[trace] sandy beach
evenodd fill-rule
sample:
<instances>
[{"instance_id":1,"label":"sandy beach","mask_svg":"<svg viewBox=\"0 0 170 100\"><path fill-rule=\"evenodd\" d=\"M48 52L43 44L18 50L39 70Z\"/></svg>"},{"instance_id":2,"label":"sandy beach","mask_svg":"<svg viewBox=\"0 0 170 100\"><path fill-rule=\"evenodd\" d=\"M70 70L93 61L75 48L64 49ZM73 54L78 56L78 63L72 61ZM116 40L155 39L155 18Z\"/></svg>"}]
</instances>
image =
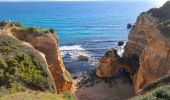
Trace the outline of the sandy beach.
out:
<instances>
[{"instance_id":1,"label":"sandy beach","mask_svg":"<svg viewBox=\"0 0 170 100\"><path fill-rule=\"evenodd\" d=\"M97 81L98 79L98 82L93 84L93 85L90 86L84 85L82 87L78 88L77 89L75 92L76 100L126 100L126 99L131 97L134 96L134 91L132 83L129 82L129 81L119 78L114 79L114 82L113 80L109 86L108 83L105 82L105 80L96 78ZM77 85L78 81L81 81L78 79L74 79L74 84Z\"/></svg>"}]
</instances>

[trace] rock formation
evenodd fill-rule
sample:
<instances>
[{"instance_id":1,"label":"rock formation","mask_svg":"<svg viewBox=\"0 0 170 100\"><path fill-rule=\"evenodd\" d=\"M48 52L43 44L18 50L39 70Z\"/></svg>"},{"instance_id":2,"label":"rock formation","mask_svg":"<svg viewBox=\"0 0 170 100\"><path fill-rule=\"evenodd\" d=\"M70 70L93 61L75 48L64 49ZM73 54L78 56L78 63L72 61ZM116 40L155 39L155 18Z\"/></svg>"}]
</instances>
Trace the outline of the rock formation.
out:
<instances>
[{"instance_id":1,"label":"rock formation","mask_svg":"<svg viewBox=\"0 0 170 100\"><path fill-rule=\"evenodd\" d=\"M26 27L19 25L20 26L12 25L12 27L10 23L6 24L2 27L1 28L2 33L6 34L11 35L22 41L24 41L29 43L36 49L44 54L48 64L49 69L53 77L57 90L58 93L63 92L68 92L73 90L73 85L71 76L67 70L65 69L60 53L59 48L58 41L57 37L54 32L50 30L46 30L35 27Z\"/></svg>"},{"instance_id":2,"label":"rock formation","mask_svg":"<svg viewBox=\"0 0 170 100\"><path fill-rule=\"evenodd\" d=\"M126 69L127 72L132 73L130 67L124 63L122 61L124 60L120 58L117 54L117 50L115 49L110 49L102 58L102 60L101 58L98 64L97 62L97 67L96 72L97 76L102 77L111 77L117 73L119 69L124 68L122 69Z\"/></svg>"},{"instance_id":3,"label":"rock formation","mask_svg":"<svg viewBox=\"0 0 170 100\"><path fill-rule=\"evenodd\" d=\"M170 24L170 20L169 22L170 16L170 11L169 13L170 6L170 2L168 1L163 7L159 8L152 9L139 15L135 24L130 32L129 36L128 37L128 42L125 48L124 56L121 58L122 60L119 59L119 57L110 55L111 56L105 56L101 59L97 65L97 70L96 74L100 77L109 77L115 74L119 68L123 68L128 72L129 72L131 77L133 81L134 87L136 94L141 94L141 90L148 84L152 82L161 77L170 73L170 54L169 56L170 48L170 41L169 37L170 37L169 31L170 33L170 28L168 27Z\"/></svg>"},{"instance_id":4,"label":"rock formation","mask_svg":"<svg viewBox=\"0 0 170 100\"><path fill-rule=\"evenodd\" d=\"M83 55L80 55L76 58L80 61L89 61L89 58L88 57Z\"/></svg>"}]
</instances>

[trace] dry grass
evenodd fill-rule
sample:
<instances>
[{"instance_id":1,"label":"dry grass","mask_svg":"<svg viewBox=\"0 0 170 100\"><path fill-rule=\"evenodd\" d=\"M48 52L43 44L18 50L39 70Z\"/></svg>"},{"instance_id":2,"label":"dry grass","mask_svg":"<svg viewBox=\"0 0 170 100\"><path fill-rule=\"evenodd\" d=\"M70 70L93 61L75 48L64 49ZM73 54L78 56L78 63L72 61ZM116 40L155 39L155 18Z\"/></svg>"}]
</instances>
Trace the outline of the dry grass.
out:
<instances>
[{"instance_id":1,"label":"dry grass","mask_svg":"<svg viewBox=\"0 0 170 100\"><path fill-rule=\"evenodd\" d=\"M0 100L74 100L74 98L69 94L55 94L47 92L38 92L32 91L28 91L26 92L22 92L14 94L8 95L4 97L0 98Z\"/></svg>"}]
</instances>

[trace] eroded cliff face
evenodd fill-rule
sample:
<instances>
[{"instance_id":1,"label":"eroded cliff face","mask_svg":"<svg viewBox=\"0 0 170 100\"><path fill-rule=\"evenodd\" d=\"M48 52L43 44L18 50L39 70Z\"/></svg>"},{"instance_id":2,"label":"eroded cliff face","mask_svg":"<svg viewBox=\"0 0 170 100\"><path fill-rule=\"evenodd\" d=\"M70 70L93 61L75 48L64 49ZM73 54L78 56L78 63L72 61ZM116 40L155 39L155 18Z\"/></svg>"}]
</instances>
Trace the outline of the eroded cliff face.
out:
<instances>
[{"instance_id":1,"label":"eroded cliff face","mask_svg":"<svg viewBox=\"0 0 170 100\"><path fill-rule=\"evenodd\" d=\"M137 72L135 74L133 80L135 90L137 94L140 94L141 89L149 83L163 76L168 74L170 70L170 60L169 55L170 49L166 43L163 39L164 38L158 37L160 38L154 38L150 40L148 44L143 51L140 56L139 61L139 68Z\"/></svg>"},{"instance_id":2,"label":"eroded cliff face","mask_svg":"<svg viewBox=\"0 0 170 100\"><path fill-rule=\"evenodd\" d=\"M123 58L122 57L123 61L119 60L118 61L109 63L107 62L99 66L97 66L97 69L102 69L100 68L104 69L101 71L105 72L105 70L114 69L111 74L110 73L101 75L96 74L100 77L104 76L108 77L114 75L117 69L118 68L123 68L132 75L131 76L131 77L133 81L134 87L136 94L141 94L141 90L148 84L161 77L170 73L170 57L169 53L170 51L170 47L169 42L170 44L169 34L169 30L168 25L170 25L168 20L170 19L169 14L170 12L166 9L170 7L170 2L167 2L164 6L158 9L152 9L146 13L143 13L138 16L137 20L130 33L128 37L128 42L126 46L125 45L125 50ZM121 66L124 64L132 71L126 70L128 69ZM114 56L111 58L107 58L110 59L116 59L118 58ZM122 63L120 64L117 67L117 63ZM160 14L163 16L159 17L159 15ZM99 63L100 65L101 61L101 59ZM111 66L111 68L109 67L107 66ZM99 71L97 70L97 74Z\"/></svg>"},{"instance_id":3,"label":"eroded cliff face","mask_svg":"<svg viewBox=\"0 0 170 100\"><path fill-rule=\"evenodd\" d=\"M117 50L113 49L111 49L107 52L106 53L102 59L101 58L98 64L97 62L97 67L96 72L97 76L102 77L110 77L114 75L115 75L115 73L119 67L120 65L121 67L121 63L119 62L120 60L120 58L117 54Z\"/></svg>"},{"instance_id":4,"label":"eroded cliff face","mask_svg":"<svg viewBox=\"0 0 170 100\"><path fill-rule=\"evenodd\" d=\"M49 69L54 79L54 80L57 90L58 93L65 92L70 92L74 89L73 86L71 75L69 73L65 68L64 64L63 63L59 49L58 41L57 36L53 33L45 30L37 29L22 29L19 27L3 27L2 30L2 32L6 34L11 35L19 39L20 40L30 43L33 47L44 54L48 64Z\"/></svg>"},{"instance_id":5,"label":"eroded cliff face","mask_svg":"<svg viewBox=\"0 0 170 100\"><path fill-rule=\"evenodd\" d=\"M110 50L106 52L106 53L100 60L97 64L96 72L97 76L102 77L111 77L117 73L119 69L125 69L128 73L132 74L133 73L130 66L125 63L123 63L123 59L122 58L118 56L117 51L116 49L110 49Z\"/></svg>"}]
</instances>

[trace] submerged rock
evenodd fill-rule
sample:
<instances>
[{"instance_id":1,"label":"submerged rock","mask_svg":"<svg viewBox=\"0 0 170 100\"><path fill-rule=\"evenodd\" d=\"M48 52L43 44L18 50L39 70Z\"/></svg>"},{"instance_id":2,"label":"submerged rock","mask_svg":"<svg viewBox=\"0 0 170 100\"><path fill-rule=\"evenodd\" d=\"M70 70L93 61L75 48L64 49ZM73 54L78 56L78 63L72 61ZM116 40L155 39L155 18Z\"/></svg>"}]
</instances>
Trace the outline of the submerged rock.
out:
<instances>
[{"instance_id":1,"label":"submerged rock","mask_svg":"<svg viewBox=\"0 0 170 100\"><path fill-rule=\"evenodd\" d=\"M134 26L132 24L128 23L127 25L127 29L130 29Z\"/></svg>"},{"instance_id":2,"label":"submerged rock","mask_svg":"<svg viewBox=\"0 0 170 100\"><path fill-rule=\"evenodd\" d=\"M118 44L118 46L123 46L124 45L124 41L119 41Z\"/></svg>"},{"instance_id":3,"label":"submerged rock","mask_svg":"<svg viewBox=\"0 0 170 100\"><path fill-rule=\"evenodd\" d=\"M89 61L89 58L87 56L79 55L77 59L80 61Z\"/></svg>"}]
</instances>

